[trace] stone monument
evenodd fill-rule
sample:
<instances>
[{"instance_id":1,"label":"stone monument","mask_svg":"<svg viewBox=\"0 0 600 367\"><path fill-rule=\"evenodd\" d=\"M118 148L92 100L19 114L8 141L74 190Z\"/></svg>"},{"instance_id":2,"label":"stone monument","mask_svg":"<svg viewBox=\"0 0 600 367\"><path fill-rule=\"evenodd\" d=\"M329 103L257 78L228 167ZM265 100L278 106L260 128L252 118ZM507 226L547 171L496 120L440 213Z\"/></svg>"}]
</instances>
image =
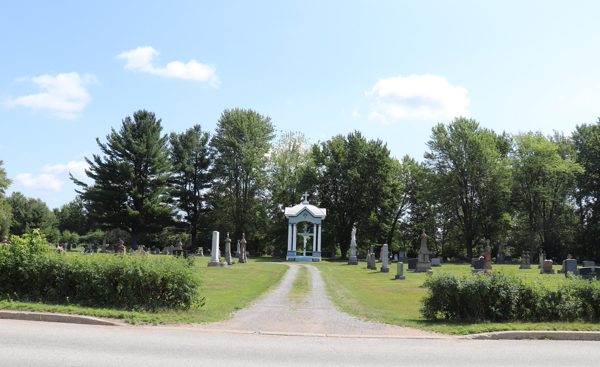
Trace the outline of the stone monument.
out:
<instances>
[{"instance_id":1,"label":"stone monument","mask_svg":"<svg viewBox=\"0 0 600 367\"><path fill-rule=\"evenodd\" d=\"M350 248L351 252L349 257L348 260L348 265L358 265L358 263L356 253L356 246L357 248L356 239L356 227L353 227L351 235L351 239Z\"/></svg>"},{"instance_id":2,"label":"stone monument","mask_svg":"<svg viewBox=\"0 0 600 367\"><path fill-rule=\"evenodd\" d=\"M424 229L421 235L421 245L420 249L418 253L418 259L416 268L415 272L426 272L427 270L431 270L431 263L429 260L429 256L430 252L428 251L427 244L427 236Z\"/></svg>"},{"instance_id":3,"label":"stone monument","mask_svg":"<svg viewBox=\"0 0 600 367\"><path fill-rule=\"evenodd\" d=\"M229 232L227 232L227 237L225 241L225 261L228 265L232 265L233 264L232 260L231 251L231 240L229 237Z\"/></svg>"},{"instance_id":4,"label":"stone monument","mask_svg":"<svg viewBox=\"0 0 600 367\"><path fill-rule=\"evenodd\" d=\"M395 279L405 280L404 271L404 263L402 262L398 262L397 265L397 275L396 273Z\"/></svg>"},{"instance_id":5,"label":"stone monument","mask_svg":"<svg viewBox=\"0 0 600 367\"><path fill-rule=\"evenodd\" d=\"M485 272L493 270L492 269L492 252L489 239L487 239L487 243L485 248L484 257L484 270Z\"/></svg>"},{"instance_id":6,"label":"stone monument","mask_svg":"<svg viewBox=\"0 0 600 367\"><path fill-rule=\"evenodd\" d=\"M371 245L368 257L368 267L366 268L373 270L377 270L375 263L376 265L376 263L374 251L374 247L375 246Z\"/></svg>"},{"instance_id":7,"label":"stone monument","mask_svg":"<svg viewBox=\"0 0 600 367\"><path fill-rule=\"evenodd\" d=\"M207 262L209 267L214 266L227 266L227 262L221 263L220 264L219 253L219 232L217 231L213 231L212 240L212 245L211 254L212 256L211 261Z\"/></svg>"},{"instance_id":8,"label":"stone monument","mask_svg":"<svg viewBox=\"0 0 600 367\"><path fill-rule=\"evenodd\" d=\"M500 242L497 255L496 258L496 264L505 264L505 259L504 246L502 242Z\"/></svg>"},{"instance_id":9,"label":"stone monument","mask_svg":"<svg viewBox=\"0 0 600 367\"><path fill-rule=\"evenodd\" d=\"M544 272L543 266L544 268L545 255L543 251L541 251L539 256L540 270L540 274L543 274Z\"/></svg>"},{"instance_id":10,"label":"stone monument","mask_svg":"<svg viewBox=\"0 0 600 367\"><path fill-rule=\"evenodd\" d=\"M386 244L385 243L382 247L382 265L380 269L380 271L385 273L389 272L388 263L389 259L388 254L388 245Z\"/></svg>"},{"instance_id":11,"label":"stone monument","mask_svg":"<svg viewBox=\"0 0 600 367\"><path fill-rule=\"evenodd\" d=\"M239 257L240 249L240 241L238 238L237 243L236 256Z\"/></svg>"},{"instance_id":12,"label":"stone monument","mask_svg":"<svg viewBox=\"0 0 600 367\"><path fill-rule=\"evenodd\" d=\"M247 263L246 246L247 242L245 238L245 233L243 233L242 238L243 239L239 242L240 244L239 261L237 262L242 263Z\"/></svg>"},{"instance_id":13,"label":"stone monument","mask_svg":"<svg viewBox=\"0 0 600 367\"><path fill-rule=\"evenodd\" d=\"M530 256L528 252L524 252L521 257L520 269L531 269L530 258Z\"/></svg>"}]
</instances>

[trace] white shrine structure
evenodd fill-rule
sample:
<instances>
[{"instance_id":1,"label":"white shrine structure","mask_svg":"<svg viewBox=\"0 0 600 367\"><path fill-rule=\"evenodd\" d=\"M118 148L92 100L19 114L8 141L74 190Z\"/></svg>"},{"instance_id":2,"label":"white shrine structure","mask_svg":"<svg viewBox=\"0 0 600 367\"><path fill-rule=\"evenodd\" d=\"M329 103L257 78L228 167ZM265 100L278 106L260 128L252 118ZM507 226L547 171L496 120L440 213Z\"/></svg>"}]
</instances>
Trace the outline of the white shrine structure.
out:
<instances>
[{"instance_id":1,"label":"white shrine structure","mask_svg":"<svg viewBox=\"0 0 600 367\"><path fill-rule=\"evenodd\" d=\"M285 215L288 219L288 242L286 260L299 261L321 261L321 245L322 223L326 216L326 209L320 208L310 204L307 199L309 194L305 193L303 202L290 208L285 208ZM302 236L302 251L297 250L297 244L298 236ZM305 226L306 232L299 233L297 229ZM311 222L312 224L312 232L309 232ZM307 240L312 236L312 241Z\"/></svg>"}]
</instances>

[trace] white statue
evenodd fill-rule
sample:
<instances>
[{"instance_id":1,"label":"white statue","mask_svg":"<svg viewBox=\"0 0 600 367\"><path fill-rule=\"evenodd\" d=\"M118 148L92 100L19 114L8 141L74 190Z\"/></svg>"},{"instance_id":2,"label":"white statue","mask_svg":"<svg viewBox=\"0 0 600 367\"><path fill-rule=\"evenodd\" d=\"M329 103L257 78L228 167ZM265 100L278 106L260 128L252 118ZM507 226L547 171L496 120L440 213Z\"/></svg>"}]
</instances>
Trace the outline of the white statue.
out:
<instances>
[{"instance_id":1,"label":"white statue","mask_svg":"<svg viewBox=\"0 0 600 367\"><path fill-rule=\"evenodd\" d=\"M351 236L351 240L356 241L356 228L354 225L352 231Z\"/></svg>"}]
</instances>

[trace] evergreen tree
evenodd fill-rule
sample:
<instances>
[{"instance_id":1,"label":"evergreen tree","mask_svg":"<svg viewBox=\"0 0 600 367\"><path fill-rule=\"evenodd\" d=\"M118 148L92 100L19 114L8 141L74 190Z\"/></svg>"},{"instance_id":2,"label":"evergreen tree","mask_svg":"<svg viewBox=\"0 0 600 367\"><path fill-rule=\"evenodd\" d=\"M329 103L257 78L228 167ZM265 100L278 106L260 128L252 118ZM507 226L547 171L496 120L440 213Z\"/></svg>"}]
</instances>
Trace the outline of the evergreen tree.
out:
<instances>
[{"instance_id":1,"label":"evergreen tree","mask_svg":"<svg viewBox=\"0 0 600 367\"><path fill-rule=\"evenodd\" d=\"M136 248L138 237L141 233L161 231L163 227L171 222L173 209L169 204L169 182L171 166L168 156L168 135L161 136L162 127L160 119L156 119L155 114L141 109L133 114L133 121L129 116L124 119L119 133L113 128L107 139L107 144L102 144L98 138L96 140L104 156L93 155L93 160L85 158L90 167L85 173L95 182L90 186L70 176L72 180L82 188L78 192L84 201L90 217L104 229L119 228L127 231L131 236L131 245Z\"/></svg>"},{"instance_id":2,"label":"evergreen tree","mask_svg":"<svg viewBox=\"0 0 600 367\"><path fill-rule=\"evenodd\" d=\"M189 224L189 232L191 236L193 249L198 247L197 235L198 231L206 230L208 208L205 197L206 191L211 185L211 174L209 170L212 166L214 158L213 150L209 145L210 134L203 132L200 125L196 125L182 134L171 133L170 139L171 143L171 150L170 155L173 168L172 182L173 186L171 193L177 204L178 208L187 215L182 219Z\"/></svg>"}]
</instances>

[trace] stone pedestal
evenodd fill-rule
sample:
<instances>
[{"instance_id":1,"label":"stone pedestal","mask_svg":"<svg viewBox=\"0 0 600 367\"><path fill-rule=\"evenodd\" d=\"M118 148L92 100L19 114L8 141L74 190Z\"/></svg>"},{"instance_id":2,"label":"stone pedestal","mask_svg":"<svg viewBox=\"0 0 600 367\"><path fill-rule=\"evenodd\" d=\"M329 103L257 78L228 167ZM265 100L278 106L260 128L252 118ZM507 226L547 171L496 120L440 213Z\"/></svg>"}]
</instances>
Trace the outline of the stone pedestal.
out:
<instances>
[{"instance_id":1,"label":"stone pedestal","mask_svg":"<svg viewBox=\"0 0 600 367\"><path fill-rule=\"evenodd\" d=\"M492 257L491 248L489 243L489 239L488 238L484 253L484 271L491 271L492 269Z\"/></svg>"},{"instance_id":2,"label":"stone pedestal","mask_svg":"<svg viewBox=\"0 0 600 367\"><path fill-rule=\"evenodd\" d=\"M427 236L424 230L421 236L421 247L418 254L418 259L416 268L415 272L426 272L432 268L431 263L429 259L429 255L430 253L427 248Z\"/></svg>"},{"instance_id":3,"label":"stone pedestal","mask_svg":"<svg viewBox=\"0 0 600 367\"><path fill-rule=\"evenodd\" d=\"M225 241L225 261L228 265L232 265L233 264L232 260L231 251L231 240L229 237L229 233L227 233L227 237Z\"/></svg>"},{"instance_id":4,"label":"stone pedestal","mask_svg":"<svg viewBox=\"0 0 600 367\"><path fill-rule=\"evenodd\" d=\"M403 280L405 279L404 272L404 263L402 262L398 262L397 265L397 273L395 277L395 279Z\"/></svg>"},{"instance_id":5,"label":"stone pedestal","mask_svg":"<svg viewBox=\"0 0 600 367\"><path fill-rule=\"evenodd\" d=\"M212 256L211 261L207 262L209 267L214 266L220 266L219 257L218 258L219 250L219 232L217 231L213 231L212 240L212 245L211 254Z\"/></svg>"},{"instance_id":6,"label":"stone pedestal","mask_svg":"<svg viewBox=\"0 0 600 367\"><path fill-rule=\"evenodd\" d=\"M353 237L351 241L350 248L350 255L348 259L348 265L358 265L358 263L356 253L356 249L357 245L356 244L356 240L354 235L355 233L355 229L353 229Z\"/></svg>"},{"instance_id":7,"label":"stone pedestal","mask_svg":"<svg viewBox=\"0 0 600 367\"><path fill-rule=\"evenodd\" d=\"M382 248L382 265L380 271L385 273L389 272L388 263L389 258L388 255L388 245L386 244L384 244Z\"/></svg>"},{"instance_id":8,"label":"stone pedestal","mask_svg":"<svg viewBox=\"0 0 600 367\"><path fill-rule=\"evenodd\" d=\"M247 263L246 246L247 242L245 239L245 233L243 233L242 238L243 239L239 242L240 244L240 250L238 263Z\"/></svg>"}]
</instances>

